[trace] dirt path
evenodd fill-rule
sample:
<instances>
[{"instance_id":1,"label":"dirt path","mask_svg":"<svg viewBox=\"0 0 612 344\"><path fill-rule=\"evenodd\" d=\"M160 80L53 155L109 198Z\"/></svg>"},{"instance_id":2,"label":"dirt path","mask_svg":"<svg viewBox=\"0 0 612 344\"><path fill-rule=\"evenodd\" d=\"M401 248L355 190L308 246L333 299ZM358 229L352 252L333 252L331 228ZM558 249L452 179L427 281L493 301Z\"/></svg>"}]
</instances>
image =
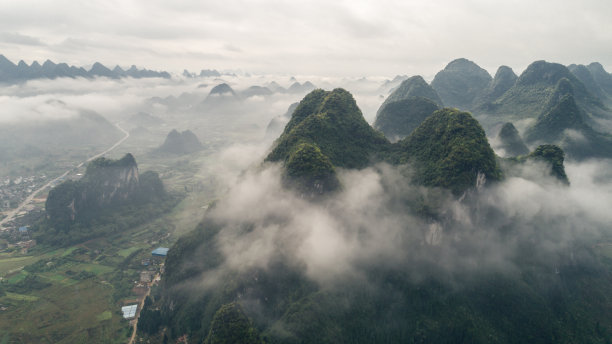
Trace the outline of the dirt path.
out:
<instances>
[{"instance_id":1,"label":"dirt path","mask_svg":"<svg viewBox=\"0 0 612 344\"><path fill-rule=\"evenodd\" d=\"M65 172L58 177L50 181L41 187L34 191L15 209L9 213L4 219L0 220L0 228L6 223L14 219L15 216L26 206L32 201L37 194L43 191L49 187L56 182L68 175L74 168ZM78 168L82 167L84 164L104 155L113 150L123 143L130 136L128 132L122 128L117 124L114 125L126 135L118 141L109 148L102 152L90 158L85 161L80 163L77 167Z\"/></svg>"},{"instance_id":2,"label":"dirt path","mask_svg":"<svg viewBox=\"0 0 612 344\"><path fill-rule=\"evenodd\" d=\"M145 299L149 296L154 282L161 276L158 272L149 285L149 287L146 294L143 296L142 300L140 300L136 315L133 321L133 329L131 337L128 343L129 344L133 344L136 337L137 327L140 314L144 305Z\"/></svg>"}]
</instances>

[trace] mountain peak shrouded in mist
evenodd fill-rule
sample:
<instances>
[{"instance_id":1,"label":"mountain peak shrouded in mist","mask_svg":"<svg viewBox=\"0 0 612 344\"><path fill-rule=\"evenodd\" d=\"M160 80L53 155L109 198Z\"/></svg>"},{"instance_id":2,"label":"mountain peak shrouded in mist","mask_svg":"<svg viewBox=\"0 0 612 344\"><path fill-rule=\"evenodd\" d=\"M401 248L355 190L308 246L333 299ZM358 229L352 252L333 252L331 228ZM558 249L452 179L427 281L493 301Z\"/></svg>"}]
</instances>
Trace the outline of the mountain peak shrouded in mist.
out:
<instances>
[{"instance_id":1,"label":"mountain peak shrouded in mist","mask_svg":"<svg viewBox=\"0 0 612 344\"><path fill-rule=\"evenodd\" d=\"M519 133L515 127L511 122L505 122L501 128L497 136L499 143L499 148L503 149L506 156L514 156L525 155L529 153L529 150L520 136Z\"/></svg>"},{"instance_id":2,"label":"mountain peak shrouded in mist","mask_svg":"<svg viewBox=\"0 0 612 344\"><path fill-rule=\"evenodd\" d=\"M414 181L419 184L447 188L457 194L475 186L479 173L492 182L501 179L501 172L496 163L495 156L480 125L470 114L450 109L436 110L436 104L424 98L416 97L407 100L423 100L433 113L417 118L415 128L409 136L393 145L371 128L363 118L350 93L341 89L330 91L316 90L307 95L298 106L280 138L266 160L287 162L298 148L305 150L312 161L317 161L323 171L331 171L325 162L327 157L333 166L348 168L363 168L377 161L389 161L395 164L412 163L416 171ZM389 104L410 105L402 101ZM306 143L314 146L301 146Z\"/></svg>"},{"instance_id":3,"label":"mountain peak shrouded in mist","mask_svg":"<svg viewBox=\"0 0 612 344\"><path fill-rule=\"evenodd\" d=\"M287 90L287 92L292 93L304 93L309 92L315 89L316 88L314 84L313 84L309 81L307 81L302 84L301 85L298 81L294 81Z\"/></svg>"},{"instance_id":4,"label":"mountain peak shrouded in mist","mask_svg":"<svg viewBox=\"0 0 612 344\"><path fill-rule=\"evenodd\" d=\"M270 96L273 92L269 89L266 87L254 85L255 86L251 86L244 90L239 94L245 98L247 98L255 96Z\"/></svg>"},{"instance_id":5,"label":"mountain peak shrouded in mist","mask_svg":"<svg viewBox=\"0 0 612 344\"><path fill-rule=\"evenodd\" d=\"M216 70L204 69L200 71L199 76L202 77L219 77L222 75Z\"/></svg>"},{"instance_id":6,"label":"mountain peak shrouded in mist","mask_svg":"<svg viewBox=\"0 0 612 344\"><path fill-rule=\"evenodd\" d=\"M606 99L608 96L607 94L596 81L591 72L586 66L582 65L574 65L576 64L568 66L568 68L584 85L589 92L593 95L597 97L602 100Z\"/></svg>"},{"instance_id":7,"label":"mountain peak shrouded in mist","mask_svg":"<svg viewBox=\"0 0 612 344\"><path fill-rule=\"evenodd\" d=\"M295 102L290 105L285 113L277 116L271 119L266 128L266 137L275 138L279 136L283 131L284 128L291 118L295 110L299 104L299 102Z\"/></svg>"},{"instance_id":8,"label":"mountain peak shrouded in mist","mask_svg":"<svg viewBox=\"0 0 612 344\"><path fill-rule=\"evenodd\" d=\"M53 79L65 77L71 78L82 77L86 78L101 77L106 77L116 79L124 77L141 78L149 78L153 77L170 78L170 74L166 72L158 72L145 69L139 69L133 65L129 70L125 71L118 66L111 70L99 62L95 62L89 71L81 67L70 66L65 63L61 63L57 64L48 59L44 62L42 66L35 60L29 67L25 62L21 61L17 66L3 56L0 57L0 83L5 83L9 84L21 82L34 79L39 79L44 78Z\"/></svg>"},{"instance_id":9,"label":"mountain peak shrouded in mist","mask_svg":"<svg viewBox=\"0 0 612 344\"><path fill-rule=\"evenodd\" d=\"M179 155L188 154L198 151L202 149L202 145L195 134L189 130L178 132L175 128L169 132L164 142L157 150L159 152Z\"/></svg>"},{"instance_id":10,"label":"mountain peak shrouded in mist","mask_svg":"<svg viewBox=\"0 0 612 344\"><path fill-rule=\"evenodd\" d=\"M563 133L568 129L581 130L585 129L585 124L583 116L575 101L573 88L568 78L561 78L558 82L554 92L549 98L548 109L538 117L534 125L527 129L525 137L528 142L538 141L542 141L550 143L558 141Z\"/></svg>"},{"instance_id":11,"label":"mountain peak shrouded in mist","mask_svg":"<svg viewBox=\"0 0 612 344\"><path fill-rule=\"evenodd\" d=\"M439 96L433 88L419 75L413 76L402 81L400 85L387 97L381 106L381 110L385 104L413 97L421 97L426 98L437 104L440 107L444 106Z\"/></svg>"},{"instance_id":12,"label":"mountain peak shrouded in mist","mask_svg":"<svg viewBox=\"0 0 612 344\"><path fill-rule=\"evenodd\" d=\"M235 97L236 95L235 91L226 83L222 83L213 87L209 93L209 96L231 96Z\"/></svg>"},{"instance_id":13,"label":"mountain peak shrouded in mist","mask_svg":"<svg viewBox=\"0 0 612 344\"><path fill-rule=\"evenodd\" d=\"M549 98L547 108L525 132L525 140L531 143L535 142L559 145L571 158L579 160L597 157L612 157L612 136L595 131L588 123L586 115L576 102L572 85L567 78L562 78L558 83L553 93Z\"/></svg>"},{"instance_id":14,"label":"mountain peak shrouded in mist","mask_svg":"<svg viewBox=\"0 0 612 344\"><path fill-rule=\"evenodd\" d=\"M476 99L489 85L492 79L488 72L473 62L464 58L460 58L452 61L441 71L436 74L431 84L433 88L437 92L445 106L456 107L465 110L470 110L473 106Z\"/></svg>"},{"instance_id":15,"label":"mountain peak shrouded in mist","mask_svg":"<svg viewBox=\"0 0 612 344\"><path fill-rule=\"evenodd\" d=\"M591 73L593 77L600 87L606 92L609 97L612 97L612 75L606 71L602 65L597 62L592 62L587 67Z\"/></svg>"},{"instance_id":16,"label":"mountain peak shrouded in mist","mask_svg":"<svg viewBox=\"0 0 612 344\"><path fill-rule=\"evenodd\" d=\"M569 185L569 180L565 172L564 164L564 160L565 156L564 151L559 147L555 145L542 145L537 147L534 151L527 156L528 159L542 160L550 164L551 170L551 175L555 177L561 181L565 184Z\"/></svg>"}]
</instances>

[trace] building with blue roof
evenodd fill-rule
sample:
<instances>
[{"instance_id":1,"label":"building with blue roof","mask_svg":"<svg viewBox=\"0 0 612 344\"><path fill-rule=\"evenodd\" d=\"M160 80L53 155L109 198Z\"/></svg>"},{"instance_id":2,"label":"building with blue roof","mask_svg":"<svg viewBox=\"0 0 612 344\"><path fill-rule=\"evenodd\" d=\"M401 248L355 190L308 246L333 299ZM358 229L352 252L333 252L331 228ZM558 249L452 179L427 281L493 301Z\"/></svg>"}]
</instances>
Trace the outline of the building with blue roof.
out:
<instances>
[{"instance_id":1,"label":"building with blue roof","mask_svg":"<svg viewBox=\"0 0 612 344\"><path fill-rule=\"evenodd\" d=\"M154 256L165 257L167 254L169 250L169 248L159 247L152 251L152 255Z\"/></svg>"}]
</instances>

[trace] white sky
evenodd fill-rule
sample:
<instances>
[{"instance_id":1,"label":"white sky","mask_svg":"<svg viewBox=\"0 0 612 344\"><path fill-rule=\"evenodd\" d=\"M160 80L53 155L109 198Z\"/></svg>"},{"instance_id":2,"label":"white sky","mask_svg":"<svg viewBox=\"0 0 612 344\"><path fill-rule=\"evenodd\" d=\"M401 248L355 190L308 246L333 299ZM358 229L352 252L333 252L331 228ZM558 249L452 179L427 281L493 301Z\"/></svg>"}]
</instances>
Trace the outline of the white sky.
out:
<instances>
[{"instance_id":1,"label":"white sky","mask_svg":"<svg viewBox=\"0 0 612 344\"><path fill-rule=\"evenodd\" d=\"M69 0L0 0L0 52L15 63L22 58L26 62L50 60L87 67L97 60L108 66L136 64L141 67L179 72L186 68L192 71L203 69L229 69L260 73L348 76L420 74L429 79L450 61L459 57L466 57L493 73L500 64L510 65L518 74L531 62L542 59L565 64L599 61L610 71L612 66L612 0L523 0L505 1L483 0L380 1L338 0L259 0L255 1L235 0L102 0L79 1Z\"/></svg>"}]
</instances>

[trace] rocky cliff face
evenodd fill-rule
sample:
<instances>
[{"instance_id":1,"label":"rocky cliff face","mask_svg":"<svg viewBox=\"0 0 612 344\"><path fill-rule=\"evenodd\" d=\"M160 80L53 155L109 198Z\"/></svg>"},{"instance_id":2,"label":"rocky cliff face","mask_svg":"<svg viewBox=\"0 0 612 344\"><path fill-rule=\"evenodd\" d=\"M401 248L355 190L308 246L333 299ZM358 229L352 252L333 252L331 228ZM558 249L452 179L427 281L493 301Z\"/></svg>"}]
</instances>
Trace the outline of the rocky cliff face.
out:
<instances>
[{"instance_id":1,"label":"rocky cliff face","mask_svg":"<svg viewBox=\"0 0 612 344\"><path fill-rule=\"evenodd\" d=\"M157 184L153 188L142 183L134 156L128 153L123 158L116 160L101 158L92 161L87 168L85 176L80 181L67 181L50 190L46 204L47 218L57 226L69 225L74 222L85 222L97 216L100 211L105 209L120 206L156 195L142 195L146 191L164 192L158 186L162 184L156 174L151 178L146 178L146 184Z\"/></svg>"},{"instance_id":2,"label":"rocky cliff face","mask_svg":"<svg viewBox=\"0 0 612 344\"><path fill-rule=\"evenodd\" d=\"M133 156L128 153L121 159L115 161L103 158L99 158L91 162L83 179L83 190L81 194L81 203L93 206L103 207L122 202L130 198L137 190L139 186L139 176L138 167Z\"/></svg>"}]
</instances>

